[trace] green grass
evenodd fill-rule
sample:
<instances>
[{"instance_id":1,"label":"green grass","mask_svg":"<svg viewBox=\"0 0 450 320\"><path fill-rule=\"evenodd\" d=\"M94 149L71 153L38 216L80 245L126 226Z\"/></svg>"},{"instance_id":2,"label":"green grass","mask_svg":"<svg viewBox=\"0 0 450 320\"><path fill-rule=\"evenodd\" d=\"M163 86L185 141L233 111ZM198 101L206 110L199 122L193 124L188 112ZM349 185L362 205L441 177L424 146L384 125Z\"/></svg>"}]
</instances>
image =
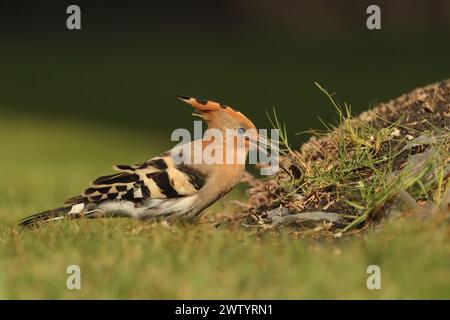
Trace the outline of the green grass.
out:
<instances>
[{"instance_id":1,"label":"green grass","mask_svg":"<svg viewBox=\"0 0 450 320\"><path fill-rule=\"evenodd\" d=\"M17 220L31 213L60 205L64 199L80 192L94 176L107 173L113 163L135 163L148 158L169 146L166 137L151 136L147 138L140 133L124 132L117 129L67 123L37 122L31 119L0 116L1 176L0 184L0 298L187 298L289 298L450 298L450 229L446 220L432 219L428 220L404 219L392 220L380 229L341 239L314 240L295 236L287 232L257 233L232 228L216 229L209 224L195 225L178 225L150 224L129 220L86 220L57 223L38 229L22 231L15 227ZM66 267L73 264L81 266L82 290L66 290ZM372 264L381 266L382 290L368 290L366 286L366 267ZM242 190L238 190L209 210L210 215L216 211L233 212L237 209L228 203L231 199L242 198Z\"/></svg>"}]
</instances>

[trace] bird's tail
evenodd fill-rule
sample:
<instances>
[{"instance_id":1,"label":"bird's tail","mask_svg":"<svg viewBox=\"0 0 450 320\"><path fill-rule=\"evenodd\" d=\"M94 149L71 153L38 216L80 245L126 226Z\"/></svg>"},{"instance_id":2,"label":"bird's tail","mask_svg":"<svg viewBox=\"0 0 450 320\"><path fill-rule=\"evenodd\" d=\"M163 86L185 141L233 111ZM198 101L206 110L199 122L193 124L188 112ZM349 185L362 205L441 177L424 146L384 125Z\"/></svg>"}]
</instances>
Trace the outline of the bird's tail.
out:
<instances>
[{"instance_id":1,"label":"bird's tail","mask_svg":"<svg viewBox=\"0 0 450 320\"><path fill-rule=\"evenodd\" d=\"M20 221L19 226L24 227L29 227L41 223L61 220L71 218L76 218L80 215L75 215L69 214L71 210L72 206L64 206L66 207L61 207L53 209L32 215L24 218Z\"/></svg>"}]
</instances>

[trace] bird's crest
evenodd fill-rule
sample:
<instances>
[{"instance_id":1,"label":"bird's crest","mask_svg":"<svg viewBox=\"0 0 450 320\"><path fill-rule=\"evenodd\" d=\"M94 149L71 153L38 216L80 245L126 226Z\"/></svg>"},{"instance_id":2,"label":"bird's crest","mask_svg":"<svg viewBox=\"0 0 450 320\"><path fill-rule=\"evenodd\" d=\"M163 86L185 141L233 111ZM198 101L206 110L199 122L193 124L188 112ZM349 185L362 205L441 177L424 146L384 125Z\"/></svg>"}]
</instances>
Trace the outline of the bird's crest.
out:
<instances>
[{"instance_id":1,"label":"bird's crest","mask_svg":"<svg viewBox=\"0 0 450 320\"><path fill-rule=\"evenodd\" d=\"M210 111L224 109L230 108L228 106L220 104L220 103L204 99L190 97L181 95L177 95L177 98L187 103L199 111Z\"/></svg>"},{"instance_id":2,"label":"bird's crest","mask_svg":"<svg viewBox=\"0 0 450 320\"><path fill-rule=\"evenodd\" d=\"M247 124L251 127L255 127L254 126L251 121L240 112L227 105L222 104L214 101L181 95L177 95L177 99L178 98L183 101L190 105L197 111L198 111L205 120L210 121L214 118L211 114L216 114L216 116L224 113L238 121L243 122Z\"/></svg>"}]
</instances>

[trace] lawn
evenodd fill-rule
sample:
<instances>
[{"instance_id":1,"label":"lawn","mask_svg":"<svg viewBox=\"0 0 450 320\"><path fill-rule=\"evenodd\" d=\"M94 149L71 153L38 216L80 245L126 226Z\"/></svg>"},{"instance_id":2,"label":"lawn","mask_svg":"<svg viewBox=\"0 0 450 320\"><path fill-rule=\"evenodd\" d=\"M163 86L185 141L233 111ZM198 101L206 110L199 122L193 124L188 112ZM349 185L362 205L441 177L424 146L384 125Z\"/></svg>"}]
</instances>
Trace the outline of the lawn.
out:
<instances>
[{"instance_id":1,"label":"lawn","mask_svg":"<svg viewBox=\"0 0 450 320\"><path fill-rule=\"evenodd\" d=\"M238 228L214 228L212 224L190 225L151 224L129 220L87 220L63 222L32 230L22 230L16 227L17 221L26 215L60 205L63 200L80 192L94 176L108 173L114 163L134 163L147 159L168 147L167 137L153 136L146 137L142 133L86 123L34 120L30 118L0 114L1 173L0 181L0 298L38 299L42 298L77 299L138 298L151 299L232 298L247 299L374 298L450 298L450 228L447 221L432 218L427 220L408 218L393 220L383 224L381 228L342 238L317 240L296 236L286 231L257 233ZM66 285L66 267L75 264L81 267L81 290L67 290ZM242 199L244 194L242 186L207 212L236 212L237 207L230 203L232 199ZM378 265L381 269L381 290L369 290L366 285L367 276L366 270L369 265Z\"/></svg>"}]
</instances>

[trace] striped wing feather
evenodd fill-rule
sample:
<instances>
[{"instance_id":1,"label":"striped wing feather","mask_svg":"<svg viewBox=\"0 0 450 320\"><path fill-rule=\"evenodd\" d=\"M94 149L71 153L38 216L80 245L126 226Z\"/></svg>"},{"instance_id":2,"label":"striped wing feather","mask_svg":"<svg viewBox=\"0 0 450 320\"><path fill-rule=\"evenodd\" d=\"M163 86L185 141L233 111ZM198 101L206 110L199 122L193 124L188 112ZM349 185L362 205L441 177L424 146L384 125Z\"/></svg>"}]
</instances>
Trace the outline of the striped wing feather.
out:
<instances>
[{"instance_id":1,"label":"striped wing feather","mask_svg":"<svg viewBox=\"0 0 450 320\"><path fill-rule=\"evenodd\" d=\"M184 165L175 165L169 154L163 154L163 155L153 158L141 164L133 165L117 165L113 167L118 173L99 177L92 182L82 195L68 199L66 203L71 204L83 202L87 203L91 202L98 203L109 200L124 200L138 202L138 203L150 198L159 199L181 197L193 195L204 186L206 178L196 170L191 167Z\"/></svg>"}]
</instances>

